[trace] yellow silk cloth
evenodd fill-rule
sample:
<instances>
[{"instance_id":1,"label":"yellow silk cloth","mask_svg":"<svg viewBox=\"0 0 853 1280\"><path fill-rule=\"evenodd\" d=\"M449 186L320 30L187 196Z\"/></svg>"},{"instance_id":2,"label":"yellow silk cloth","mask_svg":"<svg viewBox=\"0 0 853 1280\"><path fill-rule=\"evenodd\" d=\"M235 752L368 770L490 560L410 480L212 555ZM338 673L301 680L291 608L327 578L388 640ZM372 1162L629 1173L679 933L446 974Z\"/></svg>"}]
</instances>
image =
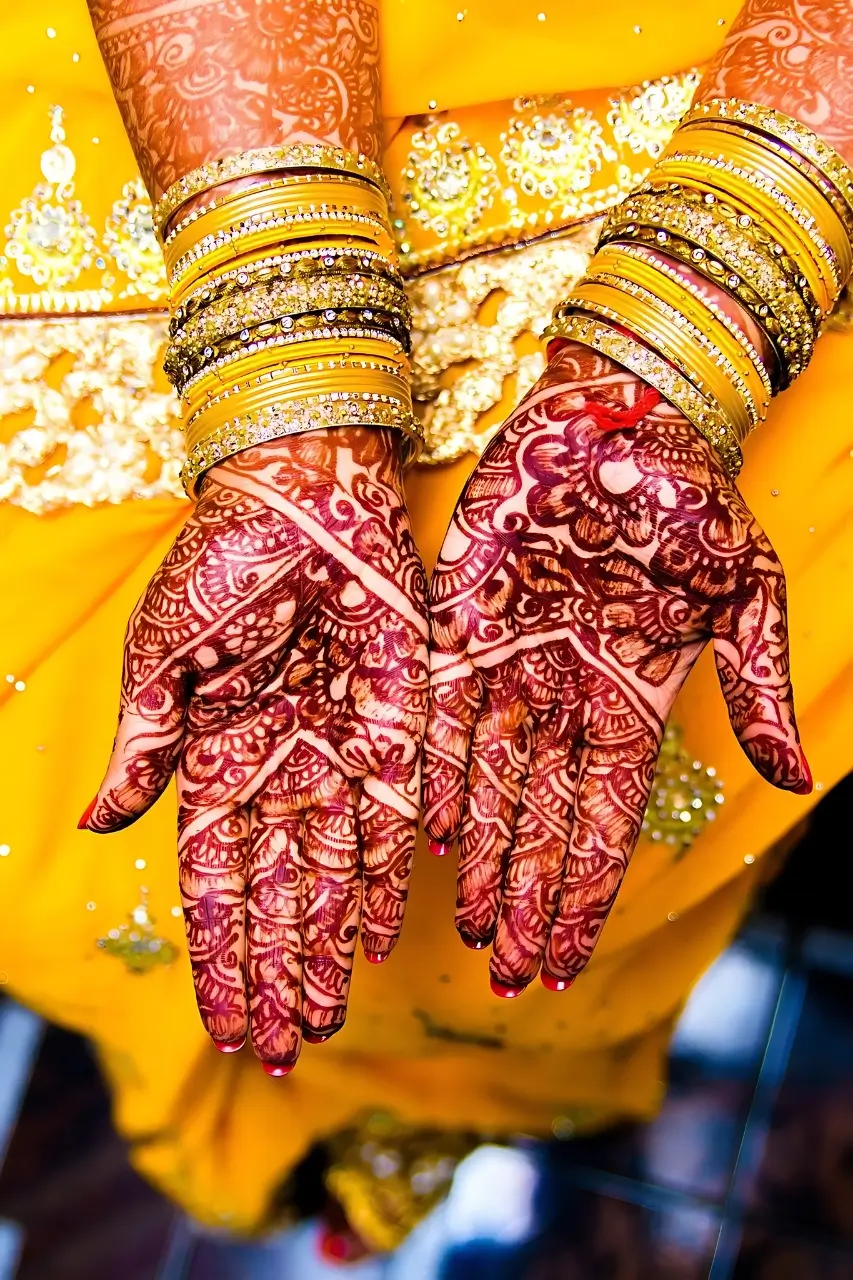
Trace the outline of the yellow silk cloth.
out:
<instances>
[{"instance_id":1,"label":"yellow silk cloth","mask_svg":"<svg viewBox=\"0 0 853 1280\"><path fill-rule=\"evenodd\" d=\"M531 1134L652 1112L663 1090L662 1057L671 1020L692 985L735 930L760 875L762 853L805 815L815 799L779 794L755 776L732 738L710 663L702 660L676 710L691 751L725 780L726 801L715 822L680 859L665 845L642 842L589 970L564 997L535 985L517 1002L498 1002L487 989L487 957L466 951L453 932L454 867L419 848L402 944L379 969L357 960L347 1028L326 1046L306 1046L296 1072L282 1081L267 1079L248 1051L222 1058L210 1045L197 1018L177 905L172 791L137 826L109 839L76 832L74 823L101 778L114 726L124 622L186 513L183 501L163 497L86 507L79 503L38 516L10 504L1 506L0 679L3 798L0 813L0 979L17 998L94 1039L114 1093L116 1118L141 1170L202 1220L250 1229L262 1221L274 1187L313 1140L342 1126L365 1107L389 1107L411 1122ZM829 334L805 377L775 405L767 424L750 443L742 488L785 562L789 580L794 674L804 743L818 784L826 790L852 766L853 685L848 638L853 620L851 509L853 393L849 337ZM445 92L456 104L639 79L708 58L736 4L694 2L688 23L677 20L683 9L663 0L586 7L499 0L465 9L433 0L389 0L383 11L389 115L412 111ZM104 147L103 190L86 196L108 206L118 157L127 156L117 115L108 100L82 0L54 0L34 6L7 6L0 21L0 154L12 178L42 150L46 105L60 102ZM409 478L410 503L425 560L432 562L470 460L416 471ZM121 926L143 897L160 937L178 948L178 960L138 976L95 944Z\"/></svg>"}]
</instances>

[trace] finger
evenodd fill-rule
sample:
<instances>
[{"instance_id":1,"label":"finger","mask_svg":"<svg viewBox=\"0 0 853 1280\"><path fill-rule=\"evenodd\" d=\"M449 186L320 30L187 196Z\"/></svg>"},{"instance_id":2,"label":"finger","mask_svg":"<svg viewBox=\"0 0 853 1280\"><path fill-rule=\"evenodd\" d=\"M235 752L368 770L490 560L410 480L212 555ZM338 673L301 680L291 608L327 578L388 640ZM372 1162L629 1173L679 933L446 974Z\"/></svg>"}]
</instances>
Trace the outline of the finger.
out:
<instances>
[{"instance_id":1,"label":"finger","mask_svg":"<svg viewBox=\"0 0 853 1280\"><path fill-rule=\"evenodd\" d=\"M715 621L714 649L717 671L732 726L743 749L758 772L773 785L807 795L812 789L811 773L799 740L790 677L785 581L781 566L770 550L757 556L753 564L752 594L743 601L728 607Z\"/></svg>"},{"instance_id":2,"label":"finger","mask_svg":"<svg viewBox=\"0 0 853 1280\"><path fill-rule=\"evenodd\" d=\"M302 905L304 965L303 974L303 1027L314 1036L331 1034L342 1026L345 1019L353 958L358 937L362 897L362 879L357 837L357 813L353 789L344 778L331 779L324 806L306 811L302 854L303 876Z\"/></svg>"},{"instance_id":3,"label":"finger","mask_svg":"<svg viewBox=\"0 0 853 1280\"><path fill-rule=\"evenodd\" d=\"M500 906L506 858L513 839L519 800L529 761L531 742L531 724L528 709L519 695L517 681L506 680L505 687L492 689L486 706L476 723L467 779L460 836L460 855L457 886L456 927L466 945L479 950L492 940Z\"/></svg>"},{"instance_id":4,"label":"finger","mask_svg":"<svg viewBox=\"0 0 853 1280\"><path fill-rule=\"evenodd\" d=\"M406 903L419 815L420 772L419 753L413 750L411 759L403 764L389 764L378 774L364 779L359 809L359 835L362 853L364 898L362 929L362 946L369 961L379 963L387 958L399 938Z\"/></svg>"},{"instance_id":5,"label":"finger","mask_svg":"<svg viewBox=\"0 0 853 1280\"><path fill-rule=\"evenodd\" d=\"M482 685L469 659L462 653L454 655L432 652L431 656L430 701L423 755L423 825L431 841L444 846L455 839L461 823L464 792L473 729L481 703Z\"/></svg>"},{"instance_id":6,"label":"finger","mask_svg":"<svg viewBox=\"0 0 853 1280\"><path fill-rule=\"evenodd\" d=\"M534 751L522 792L512 847L507 867L491 965L491 977L499 985L514 991L527 985L538 973L559 900L574 808L574 794L577 777L577 757L573 741L558 744L550 740Z\"/></svg>"},{"instance_id":7,"label":"finger","mask_svg":"<svg viewBox=\"0 0 853 1280\"><path fill-rule=\"evenodd\" d=\"M302 814L290 809L268 788L256 801L251 812L249 862L249 891L247 901L247 980L253 1049L269 1074L284 1075L294 1066L301 1047L302 995L302 877L301 872Z\"/></svg>"},{"instance_id":8,"label":"finger","mask_svg":"<svg viewBox=\"0 0 853 1280\"><path fill-rule=\"evenodd\" d=\"M574 814L559 905L545 951L542 976L547 985L569 984L582 970L592 954L624 876L625 869L636 844L653 779L659 740L652 731L640 728L631 739L609 746L585 746L581 753L575 795Z\"/></svg>"},{"instance_id":9,"label":"finger","mask_svg":"<svg viewBox=\"0 0 853 1280\"><path fill-rule=\"evenodd\" d=\"M184 731L189 689L184 670L160 647L166 629L157 623L156 615L160 598L155 579L138 605L130 621L125 641L121 713L113 749L104 780L79 826L95 832L113 832L129 825L150 808L166 787L176 767Z\"/></svg>"},{"instance_id":10,"label":"finger","mask_svg":"<svg viewBox=\"0 0 853 1280\"><path fill-rule=\"evenodd\" d=\"M248 820L244 808L224 805L211 814L181 804L179 815L179 877L190 958L197 1002L204 1026L219 1047L239 1047L248 1030L248 1013L245 988L245 881L248 839Z\"/></svg>"}]
</instances>

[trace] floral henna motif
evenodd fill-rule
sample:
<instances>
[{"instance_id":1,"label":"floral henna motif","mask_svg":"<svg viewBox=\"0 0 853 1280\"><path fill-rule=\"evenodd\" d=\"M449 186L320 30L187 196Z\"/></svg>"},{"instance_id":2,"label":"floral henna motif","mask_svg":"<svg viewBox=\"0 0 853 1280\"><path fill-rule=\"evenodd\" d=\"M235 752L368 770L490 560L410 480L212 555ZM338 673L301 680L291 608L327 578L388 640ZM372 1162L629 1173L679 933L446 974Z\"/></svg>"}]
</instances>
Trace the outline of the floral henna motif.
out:
<instances>
[{"instance_id":1,"label":"floral henna motif","mask_svg":"<svg viewBox=\"0 0 853 1280\"><path fill-rule=\"evenodd\" d=\"M291 141L330 142L378 159L380 151L378 8L374 0L178 0L89 0L91 17L122 116L143 177L153 200L184 174L208 160L249 149Z\"/></svg>"},{"instance_id":2,"label":"floral henna motif","mask_svg":"<svg viewBox=\"0 0 853 1280\"><path fill-rule=\"evenodd\" d=\"M853 164L853 8L848 0L747 0L723 47L709 67L697 95L697 101L723 97L736 97L774 108L802 121Z\"/></svg>"},{"instance_id":3,"label":"floral henna motif","mask_svg":"<svg viewBox=\"0 0 853 1280\"><path fill-rule=\"evenodd\" d=\"M713 639L720 678L735 732L756 768L774 785L800 792L812 785L797 736L789 676L783 571L771 547L707 443L683 417L631 374L586 348L569 343L487 450L457 506L432 583L432 688L425 754L425 826L433 841L460 839L457 927L469 945L493 942L492 977L503 986L524 986L542 969L545 977L570 980L585 966L606 920L639 833L665 723L678 690L704 645Z\"/></svg>"},{"instance_id":4,"label":"floral henna motif","mask_svg":"<svg viewBox=\"0 0 853 1280\"><path fill-rule=\"evenodd\" d=\"M121 715L114 753L87 828L107 832L132 822L154 802L177 767L180 877L197 997L205 1026L219 1042L235 1042L250 1030L256 1053L267 1063L290 1066L299 1052L302 1024L313 1035L335 1031L344 1021L351 966L360 926L364 948L372 958L390 953L401 927L418 815L420 750L427 703L426 586L402 497L398 440L394 433L355 428L299 436L243 452L209 473L198 505L131 618L126 643Z\"/></svg>"}]
</instances>

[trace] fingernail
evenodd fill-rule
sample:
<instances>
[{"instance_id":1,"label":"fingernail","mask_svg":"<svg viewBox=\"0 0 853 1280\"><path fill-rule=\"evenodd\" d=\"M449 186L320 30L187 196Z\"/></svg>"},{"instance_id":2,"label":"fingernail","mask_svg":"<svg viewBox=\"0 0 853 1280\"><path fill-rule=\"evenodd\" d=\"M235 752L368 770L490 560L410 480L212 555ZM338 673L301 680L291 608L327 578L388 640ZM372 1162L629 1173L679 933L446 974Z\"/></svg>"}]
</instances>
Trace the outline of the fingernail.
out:
<instances>
[{"instance_id":1,"label":"fingernail","mask_svg":"<svg viewBox=\"0 0 853 1280\"><path fill-rule=\"evenodd\" d=\"M322 1257L330 1261L337 1262L344 1261L349 1258L351 1251L350 1243L346 1237L325 1227L321 1232L318 1241L318 1251Z\"/></svg>"},{"instance_id":2,"label":"fingernail","mask_svg":"<svg viewBox=\"0 0 853 1280\"><path fill-rule=\"evenodd\" d=\"M803 775L801 782L793 789L794 793L804 795L810 794L813 789L813 778L811 770L805 755L801 752L801 764Z\"/></svg>"},{"instance_id":3,"label":"fingernail","mask_svg":"<svg viewBox=\"0 0 853 1280\"><path fill-rule=\"evenodd\" d=\"M212 1041L215 1047L220 1053L227 1054L235 1053L242 1049L246 1042L246 1038L245 1034L241 1039L230 1041L219 1040L212 1036Z\"/></svg>"},{"instance_id":4,"label":"fingernail","mask_svg":"<svg viewBox=\"0 0 853 1280\"><path fill-rule=\"evenodd\" d=\"M307 1027L303 1027L302 1032L302 1038L307 1043L315 1045L323 1044L339 1031L343 1024L319 1031L313 1031Z\"/></svg>"},{"instance_id":5,"label":"fingernail","mask_svg":"<svg viewBox=\"0 0 853 1280\"><path fill-rule=\"evenodd\" d=\"M95 796L86 808L78 822L77 827L78 830L86 829L89 820L95 808L98 798L97 793Z\"/></svg>"},{"instance_id":6,"label":"fingernail","mask_svg":"<svg viewBox=\"0 0 853 1280\"><path fill-rule=\"evenodd\" d=\"M573 985L575 978L562 979L556 978L549 974L544 970L540 970L540 978L543 985L550 991L558 992L566 990Z\"/></svg>"},{"instance_id":7,"label":"fingernail","mask_svg":"<svg viewBox=\"0 0 853 1280\"><path fill-rule=\"evenodd\" d=\"M390 954L389 952L385 952L369 951L365 950L365 956L369 963L376 965L380 964L387 960Z\"/></svg>"},{"instance_id":8,"label":"fingernail","mask_svg":"<svg viewBox=\"0 0 853 1280\"><path fill-rule=\"evenodd\" d=\"M436 857L442 857L446 856L450 848L450 842L445 842L435 841L430 839L428 842L429 851Z\"/></svg>"},{"instance_id":9,"label":"fingernail","mask_svg":"<svg viewBox=\"0 0 853 1280\"><path fill-rule=\"evenodd\" d=\"M525 990L527 986L511 986L500 983L492 977L490 980L490 986L493 993L500 998L509 999L515 998L522 994Z\"/></svg>"},{"instance_id":10,"label":"fingernail","mask_svg":"<svg viewBox=\"0 0 853 1280\"><path fill-rule=\"evenodd\" d=\"M286 1065L273 1063L264 1061L262 1064L263 1069L267 1075L274 1077L283 1077L289 1074L293 1069L295 1064Z\"/></svg>"},{"instance_id":11,"label":"fingernail","mask_svg":"<svg viewBox=\"0 0 853 1280\"><path fill-rule=\"evenodd\" d=\"M463 933L459 934L461 940L466 947L473 950L481 950L488 947L489 942L484 940L478 939L470 935Z\"/></svg>"}]
</instances>

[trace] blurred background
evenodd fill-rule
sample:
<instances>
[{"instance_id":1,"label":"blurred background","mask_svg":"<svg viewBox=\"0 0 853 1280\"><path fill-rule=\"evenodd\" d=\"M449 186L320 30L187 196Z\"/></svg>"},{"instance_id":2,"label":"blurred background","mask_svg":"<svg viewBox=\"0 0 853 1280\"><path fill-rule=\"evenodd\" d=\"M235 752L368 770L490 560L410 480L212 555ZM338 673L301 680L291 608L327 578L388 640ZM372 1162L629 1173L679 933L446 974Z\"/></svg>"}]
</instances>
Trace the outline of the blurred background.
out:
<instances>
[{"instance_id":1,"label":"blurred background","mask_svg":"<svg viewBox=\"0 0 853 1280\"><path fill-rule=\"evenodd\" d=\"M519 1134L505 1145L480 1145L456 1166L448 1194L394 1254L335 1263L334 1213L322 1179L330 1155L319 1146L307 1154L288 1192L300 1220L263 1240L245 1241L203 1230L161 1197L134 1172L110 1119L110 1102L86 1042L0 996L0 1280L315 1280L344 1274L360 1280L729 1280L853 1280L853 902L848 875L853 777L825 797L784 855L740 935L698 983L682 1014L670 1047L668 1093L657 1120L576 1139L568 1119L555 1119L552 1141ZM360 1153L379 1181L398 1169L380 1141ZM571 1016L571 991L561 998Z\"/></svg>"}]
</instances>

